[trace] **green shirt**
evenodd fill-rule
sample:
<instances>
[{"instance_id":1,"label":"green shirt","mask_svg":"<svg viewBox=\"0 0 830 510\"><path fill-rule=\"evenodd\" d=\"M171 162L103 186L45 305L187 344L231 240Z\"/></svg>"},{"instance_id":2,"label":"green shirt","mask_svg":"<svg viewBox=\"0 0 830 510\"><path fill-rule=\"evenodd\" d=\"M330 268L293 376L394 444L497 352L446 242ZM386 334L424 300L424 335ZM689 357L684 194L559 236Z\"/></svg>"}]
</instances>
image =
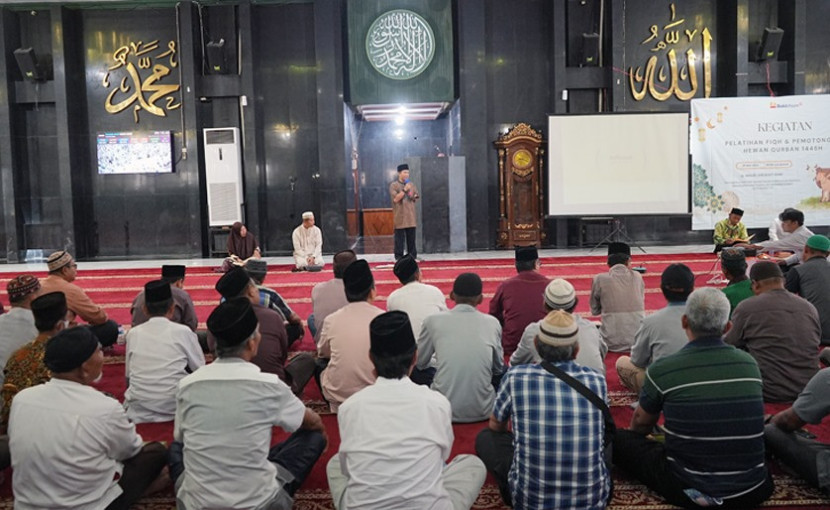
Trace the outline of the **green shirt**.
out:
<instances>
[{"instance_id":1,"label":"green shirt","mask_svg":"<svg viewBox=\"0 0 830 510\"><path fill-rule=\"evenodd\" d=\"M730 318L735 309L740 302L755 295L751 288L751 280L748 278L739 282L731 284L724 288L722 290L730 302Z\"/></svg>"},{"instance_id":2,"label":"green shirt","mask_svg":"<svg viewBox=\"0 0 830 510\"><path fill-rule=\"evenodd\" d=\"M742 222L740 222L734 226L730 224L728 218L720 221L715 224L713 239L715 244L720 245L731 239L742 240L748 240L748 234L746 228Z\"/></svg>"}]
</instances>

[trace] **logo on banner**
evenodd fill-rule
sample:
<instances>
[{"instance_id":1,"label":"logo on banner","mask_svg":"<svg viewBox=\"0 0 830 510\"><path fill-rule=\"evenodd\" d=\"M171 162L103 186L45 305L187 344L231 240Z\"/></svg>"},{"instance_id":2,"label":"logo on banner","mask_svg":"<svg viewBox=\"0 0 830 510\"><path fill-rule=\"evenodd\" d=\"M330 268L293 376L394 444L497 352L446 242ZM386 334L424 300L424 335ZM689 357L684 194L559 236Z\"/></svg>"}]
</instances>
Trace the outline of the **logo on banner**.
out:
<instances>
[{"instance_id":1,"label":"logo on banner","mask_svg":"<svg viewBox=\"0 0 830 510\"><path fill-rule=\"evenodd\" d=\"M409 10L392 10L381 15L371 24L366 37L366 53L372 67L384 76L397 80L406 80L416 77L428 68L434 56L436 44L434 33L428 22L421 16Z\"/></svg>"}]
</instances>

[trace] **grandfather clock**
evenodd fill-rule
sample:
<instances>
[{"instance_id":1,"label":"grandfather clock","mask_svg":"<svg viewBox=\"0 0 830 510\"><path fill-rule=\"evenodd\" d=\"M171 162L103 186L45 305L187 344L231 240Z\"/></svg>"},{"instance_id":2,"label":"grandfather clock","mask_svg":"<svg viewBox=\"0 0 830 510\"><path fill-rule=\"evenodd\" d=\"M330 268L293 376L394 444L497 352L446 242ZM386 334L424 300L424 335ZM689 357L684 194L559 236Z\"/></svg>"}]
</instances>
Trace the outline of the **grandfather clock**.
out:
<instances>
[{"instance_id":1,"label":"grandfather clock","mask_svg":"<svg viewBox=\"0 0 830 510\"><path fill-rule=\"evenodd\" d=\"M542 229L543 193L543 181L542 177L544 149L542 135L524 123L520 123L498 138L494 143L498 151L500 202L500 215L497 240L497 246L501 248L511 248L515 246L540 246L545 234Z\"/></svg>"}]
</instances>

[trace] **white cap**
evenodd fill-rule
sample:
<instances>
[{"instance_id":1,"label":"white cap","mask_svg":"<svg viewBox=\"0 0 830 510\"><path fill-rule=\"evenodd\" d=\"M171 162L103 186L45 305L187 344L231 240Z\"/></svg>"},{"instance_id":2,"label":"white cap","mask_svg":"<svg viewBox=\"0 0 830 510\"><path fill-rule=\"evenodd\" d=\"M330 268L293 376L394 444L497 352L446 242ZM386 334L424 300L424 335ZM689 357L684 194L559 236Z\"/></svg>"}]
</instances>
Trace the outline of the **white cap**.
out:
<instances>
[{"instance_id":1,"label":"white cap","mask_svg":"<svg viewBox=\"0 0 830 510\"><path fill-rule=\"evenodd\" d=\"M302 219L314 219L314 215L313 212L309 211L307 211L302 213Z\"/></svg>"}]
</instances>

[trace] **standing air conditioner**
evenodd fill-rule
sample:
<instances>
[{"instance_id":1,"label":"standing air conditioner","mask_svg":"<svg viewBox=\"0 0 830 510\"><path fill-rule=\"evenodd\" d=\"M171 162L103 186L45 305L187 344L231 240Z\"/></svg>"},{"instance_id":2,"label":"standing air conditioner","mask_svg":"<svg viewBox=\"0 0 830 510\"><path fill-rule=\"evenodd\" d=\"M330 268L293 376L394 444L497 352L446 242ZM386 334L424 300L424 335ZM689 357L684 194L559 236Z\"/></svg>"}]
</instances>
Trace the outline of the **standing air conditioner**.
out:
<instances>
[{"instance_id":1,"label":"standing air conditioner","mask_svg":"<svg viewBox=\"0 0 830 510\"><path fill-rule=\"evenodd\" d=\"M242 213L243 199L242 170L242 155L240 141L240 133L238 128L204 128L205 160L206 180L209 218L209 226L226 226L238 221L243 221Z\"/></svg>"}]
</instances>

